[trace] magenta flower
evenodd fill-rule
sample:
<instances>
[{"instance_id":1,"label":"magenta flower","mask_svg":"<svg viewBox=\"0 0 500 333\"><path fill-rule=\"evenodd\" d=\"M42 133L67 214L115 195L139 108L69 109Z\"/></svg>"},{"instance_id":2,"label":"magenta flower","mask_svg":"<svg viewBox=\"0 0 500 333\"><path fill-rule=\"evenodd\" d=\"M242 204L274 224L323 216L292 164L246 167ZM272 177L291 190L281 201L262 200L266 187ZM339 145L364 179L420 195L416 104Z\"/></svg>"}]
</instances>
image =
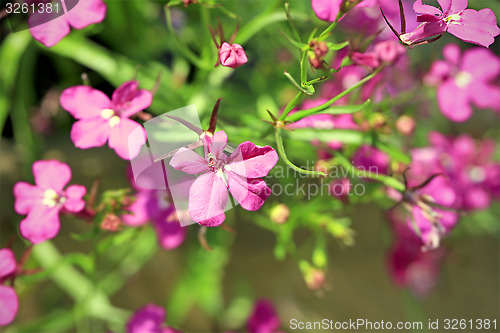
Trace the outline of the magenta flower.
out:
<instances>
[{"instance_id":1,"label":"magenta flower","mask_svg":"<svg viewBox=\"0 0 500 333\"><path fill-rule=\"evenodd\" d=\"M472 104L479 108L491 108L500 113L500 86L495 83L500 73L500 58L491 51L483 48L474 48L467 50L461 55L459 46L452 44L448 44L443 50L443 54L446 60L438 60L432 66L430 73L428 73L425 79L427 83L438 86L437 96L440 109L443 114L452 121L458 122L462 122L470 118L473 112Z\"/></svg>"},{"instance_id":2,"label":"magenta flower","mask_svg":"<svg viewBox=\"0 0 500 333\"><path fill-rule=\"evenodd\" d=\"M16 272L17 266L14 254L9 248L4 248L0 250L0 326L8 325L13 321L18 311L18 297L13 287L1 285Z\"/></svg>"},{"instance_id":3,"label":"magenta flower","mask_svg":"<svg viewBox=\"0 0 500 333\"><path fill-rule=\"evenodd\" d=\"M146 141L146 133L143 127L128 118L148 107L152 101L152 93L146 90L138 88L138 81L127 81L115 90L111 100L102 92L87 86L76 86L65 89L62 93L60 99L61 106L79 121L73 124L71 132L71 138L76 147L84 149L103 146L108 141L109 147L114 149L119 156L124 159L131 159L138 155L141 147Z\"/></svg>"},{"instance_id":4,"label":"magenta flower","mask_svg":"<svg viewBox=\"0 0 500 333\"><path fill-rule=\"evenodd\" d=\"M222 66L230 67L234 69L246 63L248 59L242 46L238 44L231 44L224 42L221 46L219 52L219 59Z\"/></svg>"},{"instance_id":5,"label":"magenta flower","mask_svg":"<svg viewBox=\"0 0 500 333\"><path fill-rule=\"evenodd\" d=\"M422 4L422 0L417 0L412 7L417 14L417 22L424 22L411 32L402 34L399 39L404 43L410 45L418 43L447 32L467 42L476 44L487 47L494 42L494 37L500 34L495 15L491 9L487 8L478 11L471 9L466 9L468 4L466 0L438 0L441 10L432 6Z\"/></svg>"},{"instance_id":6,"label":"magenta flower","mask_svg":"<svg viewBox=\"0 0 500 333\"><path fill-rule=\"evenodd\" d=\"M254 211L259 209L270 194L270 190L261 178L267 175L278 161L278 156L274 149L269 146L260 147L248 141L241 143L231 155L227 156L224 152L227 142L227 136L224 131L220 131L211 136L208 132L203 136L205 152L205 158L186 148L180 148L170 161L170 165L175 169L192 175L201 174L190 187L189 194L188 210L191 217L195 222L205 226L219 226L225 219L224 211L228 201L228 190L244 209Z\"/></svg>"},{"instance_id":7,"label":"magenta flower","mask_svg":"<svg viewBox=\"0 0 500 333\"><path fill-rule=\"evenodd\" d=\"M311 4L314 12L318 18L325 21L334 22L339 14L339 12L345 13L347 8L352 5L356 5L358 7L369 7L373 6L377 4L377 0L363 0L359 1L347 0L312 0Z\"/></svg>"},{"instance_id":8,"label":"magenta flower","mask_svg":"<svg viewBox=\"0 0 500 333\"><path fill-rule=\"evenodd\" d=\"M135 197L135 201L127 208L132 214L126 214L122 216L122 221L129 226L139 226L151 221L157 234L159 244L166 250L170 250L178 247L184 242L186 235L187 229L181 226L174 206L170 201L169 193L165 190L149 190L138 188L132 179L132 185L137 191Z\"/></svg>"},{"instance_id":9,"label":"magenta flower","mask_svg":"<svg viewBox=\"0 0 500 333\"><path fill-rule=\"evenodd\" d=\"M44 12L39 13L38 10L30 16L28 20L28 24L31 33L34 38L45 46L50 47L55 45L70 32L70 27L77 29L83 29L91 24L98 23L104 20L106 13L106 4L101 0L83 0L68 2L68 4L63 0L57 6L52 2L52 13ZM74 7L69 8L70 5L74 5Z\"/></svg>"},{"instance_id":10,"label":"magenta flower","mask_svg":"<svg viewBox=\"0 0 500 333\"><path fill-rule=\"evenodd\" d=\"M270 301L263 299L257 301L251 314L247 322L247 328L250 333L278 333L278 330L281 325L281 321L276 312L273 305Z\"/></svg>"},{"instance_id":11,"label":"magenta flower","mask_svg":"<svg viewBox=\"0 0 500 333\"><path fill-rule=\"evenodd\" d=\"M36 185L32 185L25 182L17 182L13 190L15 198L15 209L18 214L27 215L25 219L20 222L20 232L23 237L35 244L43 242L56 236L60 228L59 215L60 210L75 213L80 211L85 207L85 202L82 198L86 193L85 187L78 185L72 185L64 189L64 188L71 178L71 170L69 166L56 160L36 161L32 167Z\"/></svg>"},{"instance_id":12,"label":"magenta flower","mask_svg":"<svg viewBox=\"0 0 500 333\"><path fill-rule=\"evenodd\" d=\"M149 304L136 311L127 323L126 328L126 333L182 333L182 331L176 330L172 328L168 327L164 324L166 317L164 308L157 306L153 304Z\"/></svg>"},{"instance_id":13,"label":"magenta flower","mask_svg":"<svg viewBox=\"0 0 500 333\"><path fill-rule=\"evenodd\" d=\"M387 174L389 168L390 162L389 156L385 153L374 147L367 145L362 145L354 154L352 158L352 162L354 166L373 173L382 174Z\"/></svg>"}]
</instances>

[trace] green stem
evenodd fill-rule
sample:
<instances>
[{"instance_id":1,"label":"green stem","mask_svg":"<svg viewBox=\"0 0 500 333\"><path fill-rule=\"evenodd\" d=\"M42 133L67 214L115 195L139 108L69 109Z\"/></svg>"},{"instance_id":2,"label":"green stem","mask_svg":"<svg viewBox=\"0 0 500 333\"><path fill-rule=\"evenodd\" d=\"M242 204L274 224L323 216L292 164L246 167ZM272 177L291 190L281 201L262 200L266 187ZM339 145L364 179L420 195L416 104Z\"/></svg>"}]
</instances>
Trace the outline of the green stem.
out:
<instances>
[{"instance_id":1,"label":"green stem","mask_svg":"<svg viewBox=\"0 0 500 333\"><path fill-rule=\"evenodd\" d=\"M296 117L300 117L300 119L307 116L317 113L326 109L341 98L345 96L363 85L367 82L374 78L384 67L383 66L378 68L372 73L356 83L356 84L340 93L328 101L316 107L309 109L299 111L296 113ZM286 119L287 113L284 117L283 116L279 119ZM285 112L282 113L285 114Z\"/></svg>"},{"instance_id":2,"label":"green stem","mask_svg":"<svg viewBox=\"0 0 500 333\"><path fill-rule=\"evenodd\" d=\"M330 33L336 26L338 22L339 18L339 17L341 13L339 12L335 21L330 24L330 26L329 26L320 34L319 38L320 38Z\"/></svg>"},{"instance_id":3,"label":"green stem","mask_svg":"<svg viewBox=\"0 0 500 333\"><path fill-rule=\"evenodd\" d=\"M346 168L349 172L356 175L361 178L367 178L375 180L380 182L387 186L391 187L395 189L400 192L404 192L406 189L405 185L396 179L389 176L376 173L372 173L368 171L356 168L351 162L340 153L336 151L334 160L339 163L342 167Z\"/></svg>"},{"instance_id":4,"label":"green stem","mask_svg":"<svg viewBox=\"0 0 500 333\"><path fill-rule=\"evenodd\" d=\"M282 158L289 167L298 172L302 174L307 175L311 177L325 177L326 175L325 173L317 171L313 171L305 170L295 165L288 159L286 154L285 151L281 134L281 128L276 128L275 136L276 136L277 147L278 151Z\"/></svg>"},{"instance_id":5,"label":"green stem","mask_svg":"<svg viewBox=\"0 0 500 333\"><path fill-rule=\"evenodd\" d=\"M304 99L305 95L304 93L299 91L295 97L288 103L284 110L279 119L282 120L284 120L288 115L294 107L295 107Z\"/></svg>"}]
</instances>

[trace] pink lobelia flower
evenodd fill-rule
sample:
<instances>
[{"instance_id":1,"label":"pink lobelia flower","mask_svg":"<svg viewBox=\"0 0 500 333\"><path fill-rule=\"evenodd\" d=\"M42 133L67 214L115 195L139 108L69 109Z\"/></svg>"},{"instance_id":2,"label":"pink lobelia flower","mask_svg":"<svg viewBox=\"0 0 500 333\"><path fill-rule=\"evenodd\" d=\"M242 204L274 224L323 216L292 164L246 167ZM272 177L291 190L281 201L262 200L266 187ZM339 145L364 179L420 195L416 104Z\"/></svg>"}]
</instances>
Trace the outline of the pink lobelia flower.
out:
<instances>
[{"instance_id":1,"label":"pink lobelia flower","mask_svg":"<svg viewBox=\"0 0 500 333\"><path fill-rule=\"evenodd\" d=\"M494 42L494 37L500 34L495 15L491 9L487 8L478 11L471 9L466 9L468 4L466 0L438 0L442 10L435 7L423 4L421 0L417 0L412 7L417 14L417 21L422 22L414 31L400 35L400 40L404 43L410 45L418 43L447 32L467 42L476 44L487 47Z\"/></svg>"},{"instance_id":2,"label":"pink lobelia flower","mask_svg":"<svg viewBox=\"0 0 500 333\"><path fill-rule=\"evenodd\" d=\"M247 322L247 328L250 333L278 333L278 330L281 325L281 321L276 312L273 305L270 301L263 299L257 301L251 314Z\"/></svg>"},{"instance_id":3,"label":"pink lobelia flower","mask_svg":"<svg viewBox=\"0 0 500 333\"><path fill-rule=\"evenodd\" d=\"M70 32L70 27L77 29L83 29L91 24L98 23L104 20L106 13L106 4L101 0L85 0L69 1L61 0L57 7L52 3L53 10L51 13L45 12L36 12L31 15L28 20L28 24L31 33L34 38L45 46L50 47L55 45Z\"/></svg>"},{"instance_id":4,"label":"pink lobelia flower","mask_svg":"<svg viewBox=\"0 0 500 333\"><path fill-rule=\"evenodd\" d=\"M13 190L15 198L15 209L18 214L27 214L26 218L20 222L20 232L23 237L36 244L55 237L59 230L60 224L58 215L61 210L75 213L80 211L85 207L85 202L82 198L86 193L85 187L78 185L71 185L64 190L64 188L71 178L71 170L69 166L56 160L36 161L32 167L36 185L32 185L25 182L19 182L15 185Z\"/></svg>"},{"instance_id":5,"label":"pink lobelia flower","mask_svg":"<svg viewBox=\"0 0 500 333\"><path fill-rule=\"evenodd\" d=\"M16 260L13 252L9 248L0 249L0 326L9 325L14 319L18 310L18 298L15 290L11 287L2 285L6 280L14 274L17 268Z\"/></svg>"},{"instance_id":6,"label":"pink lobelia flower","mask_svg":"<svg viewBox=\"0 0 500 333\"><path fill-rule=\"evenodd\" d=\"M170 161L170 165L175 169L192 175L201 174L190 187L188 208L191 218L196 222L205 226L219 226L225 219L224 211L228 200L228 190L244 209L254 211L259 209L270 194L270 190L261 178L267 175L278 161L278 156L274 149L269 146L260 147L248 141L241 143L229 157L223 152L227 142L227 136L224 131L219 131L212 136L207 132L203 136L205 152L205 159L195 152L186 148L179 149Z\"/></svg>"},{"instance_id":7,"label":"pink lobelia flower","mask_svg":"<svg viewBox=\"0 0 500 333\"><path fill-rule=\"evenodd\" d=\"M153 304L149 304L136 311L126 324L126 333L182 333L181 331L173 329L168 327L164 324L165 320L165 312L164 308L157 306Z\"/></svg>"},{"instance_id":8,"label":"pink lobelia flower","mask_svg":"<svg viewBox=\"0 0 500 333\"><path fill-rule=\"evenodd\" d=\"M187 230L188 229L181 226L178 220L176 211L174 206L170 201L170 197L167 190L153 190L141 189L131 179L132 185L137 191L135 197L135 201L127 209L133 214L126 214L122 216L123 222L129 226L139 226L151 221L157 234L159 244L166 250L174 249L181 245L185 239Z\"/></svg>"},{"instance_id":9,"label":"pink lobelia flower","mask_svg":"<svg viewBox=\"0 0 500 333\"><path fill-rule=\"evenodd\" d=\"M339 12L344 13L352 6L363 7L369 7L377 5L377 0L312 0L311 4L314 12L318 18L325 21L334 22L339 14Z\"/></svg>"},{"instance_id":10,"label":"pink lobelia flower","mask_svg":"<svg viewBox=\"0 0 500 333\"><path fill-rule=\"evenodd\" d=\"M500 73L500 58L491 51L483 48L473 48L466 51L462 55L458 46L454 44L449 44L443 50L443 54L446 60L438 60L432 66L430 73L427 74L425 81L429 84L438 86L437 96L440 109L443 114L452 121L458 122L462 122L470 118L473 112L471 105L473 104L479 108L490 108L500 112L500 86L493 84Z\"/></svg>"},{"instance_id":11,"label":"pink lobelia flower","mask_svg":"<svg viewBox=\"0 0 500 333\"><path fill-rule=\"evenodd\" d=\"M219 52L219 59L222 66L230 67L234 69L246 63L248 59L242 46L238 44L231 44L224 42L221 46Z\"/></svg>"},{"instance_id":12,"label":"pink lobelia flower","mask_svg":"<svg viewBox=\"0 0 500 333\"><path fill-rule=\"evenodd\" d=\"M128 118L148 107L152 101L152 93L146 90L138 88L138 81L127 81L115 90L111 100L102 92L87 86L76 86L65 89L61 94L60 101L62 107L78 120L73 125L71 132L71 138L76 147L84 149L102 146L108 141L109 147L114 149L119 156L124 159L131 159L138 155L141 147L146 141L146 133L143 127Z\"/></svg>"}]
</instances>

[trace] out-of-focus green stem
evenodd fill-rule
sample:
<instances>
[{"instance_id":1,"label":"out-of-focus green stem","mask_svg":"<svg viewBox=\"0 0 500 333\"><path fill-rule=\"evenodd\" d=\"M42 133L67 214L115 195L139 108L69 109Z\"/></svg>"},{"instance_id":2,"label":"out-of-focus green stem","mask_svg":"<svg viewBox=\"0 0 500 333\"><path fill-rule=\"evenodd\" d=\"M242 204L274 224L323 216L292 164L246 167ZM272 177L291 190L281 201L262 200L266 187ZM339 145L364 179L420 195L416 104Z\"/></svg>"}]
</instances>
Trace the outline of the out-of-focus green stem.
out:
<instances>
[{"instance_id":1,"label":"out-of-focus green stem","mask_svg":"<svg viewBox=\"0 0 500 333\"><path fill-rule=\"evenodd\" d=\"M380 182L387 186L391 187L403 193L406 189L405 185L396 179L389 176L376 173L372 173L368 171L356 168L351 162L340 153L336 151L335 155L334 160L343 167L347 169L350 173L355 174L359 177L367 178L375 180Z\"/></svg>"},{"instance_id":2,"label":"out-of-focus green stem","mask_svg":"<svg viewBox=\"0 0 500 333\"><path fill-rule=\"evenodd\" d=\"M284 120L288 115L294 107L295 107L304 99L305 95L304 93L299 91L295 97L288 103L284 110L279 119L282 120Z\"/></svg>"},{"instance_id":3,"label":"out-of-focus green stem","mask_svg":"<svg viewBox=\"0 0 500 333\"><path fill-rule=\"evenodd\" d=\"M320 34L319 38L320 38L330 33L336 26L339 20L343 13L342 13L339 11L336 18L334 22L333 22Z\"/></svg>"},{"instance_id":4,"label":"out-of-focus green stem","mask_svg":"<svg viewBox=\"0 0 500 333\"><path fill-rule=\"evenodd\" d=\"M298 172L302 174L307 175L311 177L323 177L327 175L322 172L305 170L295 165L288 159L286 154L285 151L281 134L281 128L276 128L275 137L276 137L277 147L278 151L281 156L281 157L289 167Z\"/></svg>"}]
</instances>

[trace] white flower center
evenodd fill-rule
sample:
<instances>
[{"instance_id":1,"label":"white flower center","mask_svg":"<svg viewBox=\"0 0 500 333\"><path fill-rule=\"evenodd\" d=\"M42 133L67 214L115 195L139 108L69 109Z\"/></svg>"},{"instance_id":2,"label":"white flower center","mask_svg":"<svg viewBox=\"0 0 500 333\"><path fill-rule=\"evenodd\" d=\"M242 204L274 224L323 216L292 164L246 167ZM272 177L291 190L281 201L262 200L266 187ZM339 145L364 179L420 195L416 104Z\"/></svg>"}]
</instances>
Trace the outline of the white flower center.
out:
<instances>
[{"instance_id":1,"label":"white flower center","mask_svg":"<svg viewBox=\"0 0 500 333\"><path fill-rule=\"evenodd\" d=\"M469 73L464 71L460 71L455 77L455 82L458 87L463 88L467 87L472 80L472 75Z\"/></svg>"},{"instance_id":2,"label":"white flower center","mask_svg":"<svg viewBox=\"0 0 500 333\"><path fill-rule=\"evenodd\" d=\"M50 207L55 207L58 202L58 196L57 192L52 189L49 189L44 192L43 201L42 201L44 205L46 205Z\"/></svg>"},{"instance_id":3,"label":"white flower center","mask_svg":"<svg viewBox=\"0 0 500 333\"><path fill-rule=\"evenodd\" d=\"M105 109L101 111L101 117L107 120L109 120L109 123L110 127L113 127L119 124L121 119L120 118L120 117L116 115L115 111L111 109Z\"/></svg>"},{"instance_id":4,"label":"white flower center","mask_svg":"<svg viewBox=\"0 0 500 333\"><path fill-rule=\"evenodd\" d=\"M484 168L477 166L473 166L469 171L469 176L471 180L477 183L479 183L485 180L486 176L486 172L485 172Z\"/></svg>"},{"instance_id":5,"label":"white flower center","mask_svg":"<svg viewBox=\"0 0 500 333\"><path fill-rule=\"evenodd\" d=\"M445 20L445 21L447 24L451 24L460 20L461 19L461 15L459 14L453 14L451 15L446 17Z\"/></svg>"}]
</instances>

